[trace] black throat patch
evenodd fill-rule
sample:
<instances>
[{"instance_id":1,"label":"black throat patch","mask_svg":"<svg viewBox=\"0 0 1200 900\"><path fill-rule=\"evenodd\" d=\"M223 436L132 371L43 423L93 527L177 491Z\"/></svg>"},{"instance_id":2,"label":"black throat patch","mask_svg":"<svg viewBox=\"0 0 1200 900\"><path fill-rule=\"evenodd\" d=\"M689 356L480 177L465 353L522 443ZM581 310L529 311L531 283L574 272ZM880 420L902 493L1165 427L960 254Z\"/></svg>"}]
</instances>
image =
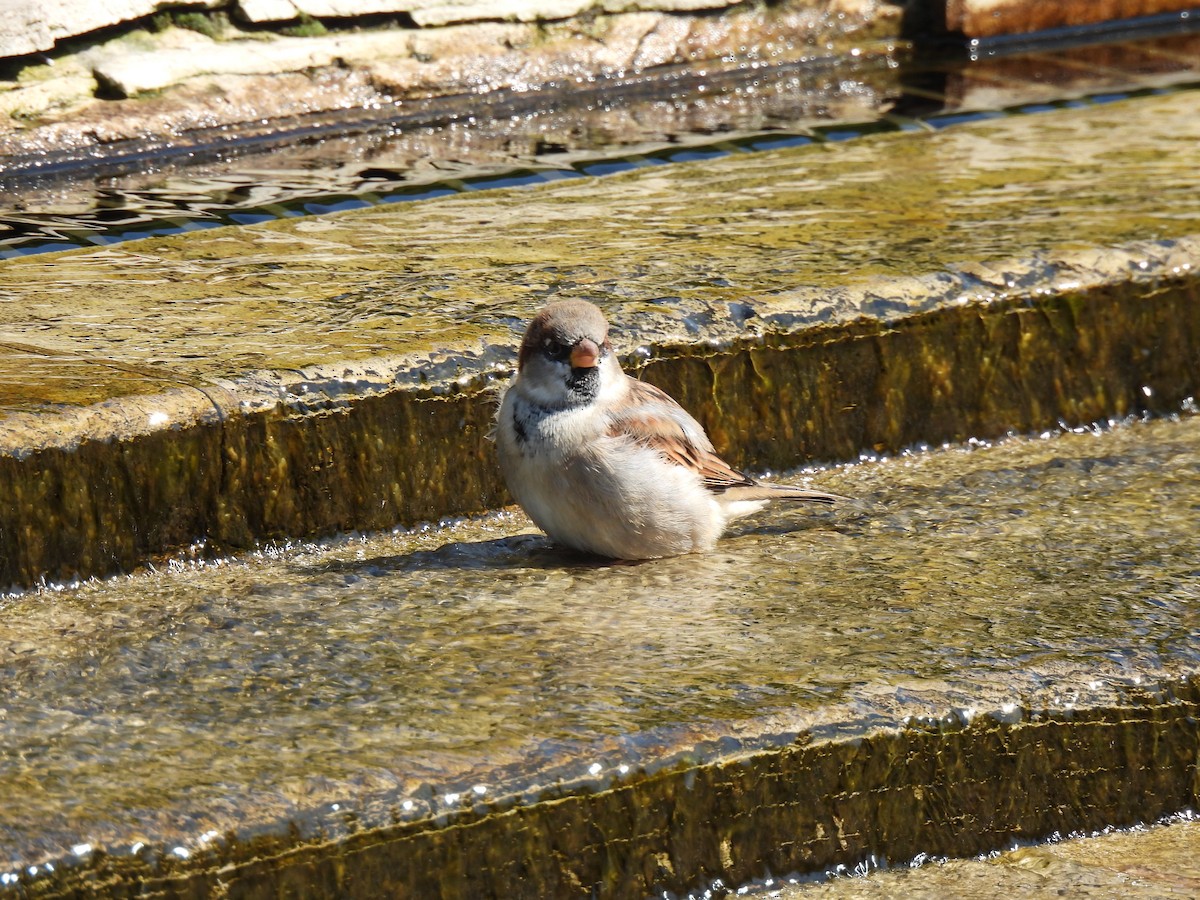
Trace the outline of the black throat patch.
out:
<instances>
[{"instance_id":1,"label":"black throat patch","mask_svg":"<svg viewBox=\"0 0 1200 900\"><path fill-rule=\"evenodd\" d=\"M567 386L572 402L581 404L590 402L597 397L600 389L600 370L598 366L573 368L567 380Z\"/></svg>"}]
</instances>

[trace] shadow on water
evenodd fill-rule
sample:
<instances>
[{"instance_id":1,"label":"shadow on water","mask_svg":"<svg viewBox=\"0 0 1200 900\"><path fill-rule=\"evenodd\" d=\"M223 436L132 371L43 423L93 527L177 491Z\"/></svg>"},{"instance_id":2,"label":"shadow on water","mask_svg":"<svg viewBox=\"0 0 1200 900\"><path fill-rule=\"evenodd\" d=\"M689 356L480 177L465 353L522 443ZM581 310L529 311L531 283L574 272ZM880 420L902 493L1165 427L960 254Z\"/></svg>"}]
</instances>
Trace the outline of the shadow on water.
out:
<instances>
[{"instance_id":1,"label":"shadow on water","mask_svg":"<svg viewBox=\"0 0 1200 900\"><path fill-rule=\"evenodd\" d=\"M536 570L588 573L619 567L663 565L664 560L616 560L584 553L557 545L540 534L523 534L477 541L455 541L433 549L420 549L400 554L378 556L360 560L338 560L295 568L298 576L317 572L342 575L349 579L377 577L384 578L413 571L495 571L499 573ZM724 536L725 541L758 536L783 536L818 529L833 529L843 533L851 531L876 511L869 502L852 500L835 511L797 509L789 513L781 505L770 515L760 514L731 523Z\"/></svg>"},{"instance_id":2,"label":"shadow on water","mask_svg":"<svg viewBox=\"0 0 1200 900\"><path fill-rule=\"evenodd\" d=\"M389 577L395 574L416 571L541 569L565 571L599 569L612 562L555 546L543 535L519 534L514 536L476 541L455 541L434 549L374 557L363 560L342 560L316 565L318 571L344 575L349 579L367 577ZM304 574L305 568L297 568L298 574Z\"/></svg>"}]
</instances>

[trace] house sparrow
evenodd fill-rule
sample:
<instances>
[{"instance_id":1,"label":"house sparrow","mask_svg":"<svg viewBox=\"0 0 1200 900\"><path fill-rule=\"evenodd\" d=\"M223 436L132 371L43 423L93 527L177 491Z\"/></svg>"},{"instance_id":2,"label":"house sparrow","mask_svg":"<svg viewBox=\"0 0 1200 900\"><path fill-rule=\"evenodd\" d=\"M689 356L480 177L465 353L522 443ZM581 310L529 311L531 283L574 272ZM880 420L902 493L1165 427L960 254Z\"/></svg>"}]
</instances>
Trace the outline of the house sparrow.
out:
<instances>
[{"instance_id":1,"label":"house sparrow","mask_svg":"<svg viewBox=\"0 0 1200 900\"><path fill-rule=\"evenodd\" d=\"M496 432L499 460L508 488L531 519L557 543L586 552L618 559L655 558L711 549L731 519L754 512L776 499L831 503L845 498L820 492L758 482L720 460L701 425L664 391L624 374L608 339L608 324L598 307L581 300L550 303L530 322L519 352L518 374L501 401Z\"/></svg>"}]
</instances>

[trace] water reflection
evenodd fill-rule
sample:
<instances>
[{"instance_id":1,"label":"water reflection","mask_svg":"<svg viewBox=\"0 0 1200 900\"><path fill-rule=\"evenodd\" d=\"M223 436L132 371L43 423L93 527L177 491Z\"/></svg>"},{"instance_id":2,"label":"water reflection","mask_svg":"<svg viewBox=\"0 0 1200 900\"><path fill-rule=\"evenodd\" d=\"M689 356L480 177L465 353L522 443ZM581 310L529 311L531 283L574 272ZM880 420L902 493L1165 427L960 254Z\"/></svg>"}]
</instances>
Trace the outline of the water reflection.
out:
<instances>
[{"instance_id":1,"label":"water reflection","mask_svg":"<svg viewBox=\"0 0 1200 900\"><path fill-rule=\"evenodd\" d=\"M0 256L109 243L156 234L432 197L465 191L597 175L727 151L710 147L731 135L875 119L895 81L891 60L850 60L835 80L823 63L708 73L703 80L685 71L641 85L612 86L604 95L581 90L557 95L553 106L538 106L537 96L475 98L469 112L430 125L417 120L343 137L332 129L318 139L294 142L269 154L203 162L162 160L158 171L144 164L91 181L34 177L30 172L0 180L1 194L17 211L0 221Z\"/></svg>"},{"instance_id":2,"label":"water reflection","mask_svg":"<svg viewBox=\"0 0 1200 900\"><path fill-rule=\"evenodd\" d=\"M869 316L895 317L962 282L964 295L977 303L1008 289L1006 272L1022 268L1024 282L1066 284L1070 273L1016 262L1049 247L1056 254L1084 248L1097 267L1117 264L1093 248L1191 236L1200 213L1195 152L1200 126L1193 93L1178 92L1127 104L1094 107L1048 118L1012 117L920 137L849 141L826 153L790 147L617 176L620 183L583 178L531 193L499 192L396 208L372 208L341 216L306 217L286 229L263 226L57 257L52 267L32 258L0 266L0 289L12 342L0 349L0 406L78 403L162 389L131 372L201 387L259 369L288 373L273 390L318 397L425 378L432 384L509 364L520 320L551 299L580 296L618 305L643 329L650 317L637 311L668 309L673 319L716 340L851 316L856 303ZM732 304L757 298L791 308L742 326ZM902 280L935 277L949 267L960 270L941 286ZM31 365L46 375L31 379Z\"/></svg>"}]
</instances>

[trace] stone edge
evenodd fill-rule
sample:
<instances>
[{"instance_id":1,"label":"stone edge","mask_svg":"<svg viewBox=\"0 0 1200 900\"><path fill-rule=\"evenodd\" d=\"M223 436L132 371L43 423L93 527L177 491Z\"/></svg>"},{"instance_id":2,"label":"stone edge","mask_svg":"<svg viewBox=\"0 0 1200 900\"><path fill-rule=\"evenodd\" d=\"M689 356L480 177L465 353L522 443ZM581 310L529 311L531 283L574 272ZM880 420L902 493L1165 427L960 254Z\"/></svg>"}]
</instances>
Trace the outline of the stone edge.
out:
<instances>
[{"instance_id":1,"label":"stone edge","mask_svg":"<svg viewBox=\"0 0 1200 900\"><path fill-rule=\"evenodd\" d=\"M576 782L433 816L301 837L293 822L280 832L243 840L228 834L197 853L171 853L167 847L145 847L125 856L94 848L6 877L0 896L197 895L232 890L245 897L362 895L538 897L591 891L593 896L616 897L729 889L772 875L821 873L841 866L903 864L917 857L970 856L1060 835L1152 822L1195 806L1200 799L1200 674L1193 672L1158 683L1122 688L1106 703L1030 709L1011 704L985 712L959 710L890 722L846 721L776 737L776 746L742 753L715 745L606 781Z\"/></svg>"}]
</instances>

